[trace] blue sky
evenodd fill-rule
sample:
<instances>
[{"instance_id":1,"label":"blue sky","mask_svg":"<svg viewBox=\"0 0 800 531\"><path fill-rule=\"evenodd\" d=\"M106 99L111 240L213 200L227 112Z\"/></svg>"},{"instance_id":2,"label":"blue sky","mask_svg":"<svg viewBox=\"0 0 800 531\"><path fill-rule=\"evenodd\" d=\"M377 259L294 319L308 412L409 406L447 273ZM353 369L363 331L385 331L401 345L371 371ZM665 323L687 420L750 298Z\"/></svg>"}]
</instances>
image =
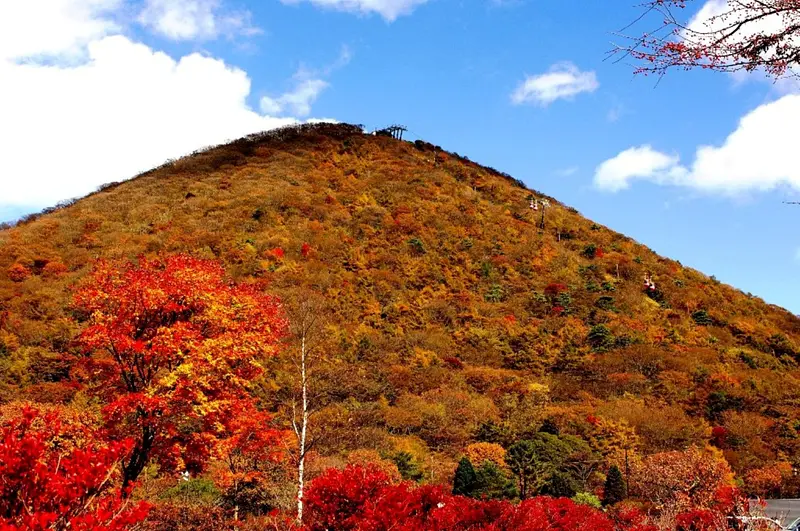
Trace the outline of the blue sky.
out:
<instances>
[{"instance_id":1,"label":"blue sky","mask_svg":"<svg viewBox=\"0 0 800 531\"><path fill-rule=\"evenodd\" d=\"M660 81L633 75L631 65L604 60L618 30L639 14L632 2L566 2L559 0L257 0L41 0L37 2L8 2L0 7L0 79L0 117L0 144L10 148L0 155L0 220L9 220L64 199L85 194L104 182L123 179L173 157L258 130L308 119L336 119L376 127L398 122L407 125L413 134L508 173L580 210L584 215L632 237L660 253L800 314L800 207L781 204L800 197L800 164L790 146L800 123L800 95L791 83L768 83L757 74L746 77L706 72L672 72ZM726 0L695 1L686 12L687 19L702 7L723 4Z\"/></svg>"}]
</instances>

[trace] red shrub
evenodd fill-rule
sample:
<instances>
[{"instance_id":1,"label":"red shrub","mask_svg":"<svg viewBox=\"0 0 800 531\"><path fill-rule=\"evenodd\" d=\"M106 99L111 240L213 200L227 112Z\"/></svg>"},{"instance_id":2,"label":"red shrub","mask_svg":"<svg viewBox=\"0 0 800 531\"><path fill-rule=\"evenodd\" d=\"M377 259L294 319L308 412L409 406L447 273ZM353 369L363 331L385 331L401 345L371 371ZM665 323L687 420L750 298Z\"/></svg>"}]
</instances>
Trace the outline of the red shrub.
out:
<instances>
[{"instance_id":1,"label":"red shrub","mask_svg":"<svg viewBox=\"0 0 800 531\"><path fill-rule=\"evenodd\" d=\"M22 282L31 276L30 270L22 264L16 263L9 268L7 272L8 278L14 282Z\"/></svg>"},{"instance_id":2,"label":"red shrub","mask_svg":"<svg viewBox=\"0 0 800 531\"><path fill-rule=\"evenodd\" d=\"M25 408L21 414L0 428L0 491L0 529L6 531L19 530L36 531L48 529L68 529L72 531L85 531L101 529L107 531L126 530L146 518L149 507L146 503L125 500L120 489L112 487L120 477L114 473L118 460L130 449L131 441L126 441L106 445L97 441L88 429L74 428L78 433L66 432L57 412L41 416L36 410ZM56 439L63 441L57 448L52 444ZM74 441L89 441L79 446Z\"/></svg>"},{"instance_id":3,"label":"red shrub","mask_svg":"<svg viewBox=\"0 0 800 531\"><path fill-rule=\"evenodd\" d=\"M308 510L307 529L313 531L333 530L384 531L466 531L470 530L495 531L614 531L613 521L603 513L589 506L577 504L568 499L540 497L527 500L516 506L506 501L487 501L451 495L446 487L429 485L418 487L410 483L390 484L387 475L376 468L350 465L344 470L330 470L311 483L306 499Z\"/></svg>"},{"instance_id":4,"label":"red shrub","mask_svg":"<svg viewBox=\"0 0 800 531\"><path fill-rule=\"evenodd\" d=\"M544 290L545 295L550 297L554 297L568 290L568 288L565 284L561 283L551 283L546 286Z\"/></svg>"},{"instance_id":5,"label":"red shrub","mask_svg":"<svg viewBox=\"0 0 800 531\"><path fill-rule=\"evenodd\" d=\"M376 500L381 490L390 484L389 475L373 466L363 466L349 465L344 470L330 469L311 483L305 496L308 529L316 531L331 529L343 531L360 529L359 523L367 509L366 504Z\"/></svg>"},{"instance_id":6,"label":"red shrub","mask_svg":"<svg viewBox=\"0 0 800 531\"><path fill-rule=\"evenodd\" d=\"M582 530L603 531L614 531L614 526L611 520L600 511L586 505L577 504L566 498L555 499L547 497L538 497L525 500L515 507L510 507L498 523L498 528L509 531L578 531Z\"/></svg>"}]
</instances>

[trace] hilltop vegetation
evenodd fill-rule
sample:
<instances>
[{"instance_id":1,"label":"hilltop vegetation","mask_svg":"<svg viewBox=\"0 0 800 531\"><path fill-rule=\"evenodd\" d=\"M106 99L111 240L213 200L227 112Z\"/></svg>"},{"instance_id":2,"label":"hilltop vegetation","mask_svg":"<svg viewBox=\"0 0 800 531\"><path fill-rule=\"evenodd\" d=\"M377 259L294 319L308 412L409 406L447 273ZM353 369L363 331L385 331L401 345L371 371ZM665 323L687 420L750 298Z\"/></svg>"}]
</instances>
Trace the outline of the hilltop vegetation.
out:
<instances>
[{"instance_id":1,"label":"hilltop vegetation","mask_svg":"<svg viewBox=\"0 0 800 531\"><path fill-rule=\"evenodd\" d=\"M689 456L693 446L714 456L724 477L728 464L746 493L800 495L795 473L800 445L799 371L800 318L657 254L629 238L594 223L552 198L546 211L530 209L531 199L545 197L509 177L424 142L411 143L362 134L358 127L316 124L253 137L195 154L0 231L0 401L63 404L84 415L98 412L97 398L74 376L84 353L78 340L90 318L72 299L98 259L121 262L180 253L220 262L231 279L278 295L289 309L313 297L322 316L317 347L319 355L310 378L313 450L308 459L311 478L333 465L373 463L416 482L452 482L458 461L466 455L479 464L494 461L500 471L480 472L514 478L505 454L522 441L543 442L596 465L563 479L573 491L601 491L609 466L645 471L661 462L647 456ZM264 361L265 372L251 386L260 408L272 416L272 427L287 430L298 388L291 337L281 353ZM289 508L293 493L285 487L290 470L270 470L265 505ZM177 497L173 480L152 470L143 497ZM532 487L538 493L559 486L550 470L547 482ZM513 487L495 481L491 486L504 492Z\"/></svg>"}]
</instances>

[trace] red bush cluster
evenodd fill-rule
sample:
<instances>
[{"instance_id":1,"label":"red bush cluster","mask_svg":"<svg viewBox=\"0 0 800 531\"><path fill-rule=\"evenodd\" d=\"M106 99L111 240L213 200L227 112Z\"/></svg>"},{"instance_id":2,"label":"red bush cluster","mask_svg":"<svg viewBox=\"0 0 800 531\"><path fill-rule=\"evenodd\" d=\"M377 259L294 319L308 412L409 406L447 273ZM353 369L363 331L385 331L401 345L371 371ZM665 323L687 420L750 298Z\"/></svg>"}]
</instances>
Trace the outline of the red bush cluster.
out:
<instances>
[{"instance_id":1,"label":"red bush cluster","mask_svg":"<svg viewBox=\"0 0 800 531\"><path fill-rule=\"evenodd\" d=\"M119 475L118 462L132 444L130 440L107 444L97 440L91 431L79 427L65 428L59 414L55 412L42 415L36 410L25 408L19 416L0 427L0 530L7 531L22 530L35 531L48 529L79 531L99 530L112 531L128 529L144 519L149 509L149 504L124 499L123 492L114 486Z\"/></svg>"},{"instance_id":2,"label":"red bush cluster","mask_svg":"<svg viewBox=\"0 0 800 531\"><path fill-rule=\"evenodd\" d=\"M566 498L534 497L515 504L508 501L479 500L450 494L443 486L420 486L407 482L393 484L385 472L374 466L349 465L345 470L330 469L311 483L306 496L307 517L305 529L312 531L336 530L341 531L437 531L441 530L508 531L656 531L663 528L650 524L646 514L637 508L623 504L605 512ZM720 492L713 507L692 509L677 515L671 528L677 531L703 531L728 529L729 515L741 508L742 499L734 488Z\"/></svg>"}]
</instances>

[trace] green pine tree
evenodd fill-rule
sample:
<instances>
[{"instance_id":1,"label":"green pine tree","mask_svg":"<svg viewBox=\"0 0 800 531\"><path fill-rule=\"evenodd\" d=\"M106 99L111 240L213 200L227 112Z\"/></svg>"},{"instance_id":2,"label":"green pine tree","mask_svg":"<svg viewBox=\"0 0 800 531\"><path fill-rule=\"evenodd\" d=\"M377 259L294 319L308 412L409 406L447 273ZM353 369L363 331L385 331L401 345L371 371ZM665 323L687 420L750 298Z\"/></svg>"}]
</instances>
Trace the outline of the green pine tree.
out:
<instances>
[{"instance_id":1,"label":"green pine tree","mask_svg":"<svg viewBox=\"0 0 800 531\"><path fill-rule=\"evenodd\" d=\"M613 505L623 500L627 497L626 488L622 474L618 467L614 465L610 468L605 481L603 504L607 506Z\"/></svg>"},{"instance_id":2,"label":"green pine tree","mask_svg":"<svg viewBox=\"0 0 800 531\"><path fill-rule=\"evenodd\" d=\"M464 457L459 461L455 474L453 489L453 495L469 496L471 495L476 485L477 478L476 473L472 464L468 458Z\"/></svg>"},{"instance_id":3,"label":"green pine tree","mask_svg":"<svg viewBox=\"0 0 800 531\"><path fill-rule=\"evenodd\" d=\"M476 483L470 495L474 498L479 499L512 499L518 497L517 489L513 480L495 463L491 461L485 461L475 470L476 476Z\"/></svg>"},{"instance_id":4,"label":"green pine tree","mask_svg":"<svg viewBox=\"0 0 800 531\"><path fill-rule=\"evenodd\" d=\"M396 465L403 479L415 481L419 481L423 478L423 474L416 462L415 462L411 453L402 451L392 455L392 460Z\"/></svg>"},{"instance_id":5,"label":"green pine tree","mask_svg":"<svg viewBox=\"0 0 800 531\"><path fill-rule=\"evenodd\" d=\"M563 473L554 473L549 479L542 489L541 494L548 495L557 498L565 497L570 498L576 495L576 489L573 480Z\"/></svg>"}]
</instances>

